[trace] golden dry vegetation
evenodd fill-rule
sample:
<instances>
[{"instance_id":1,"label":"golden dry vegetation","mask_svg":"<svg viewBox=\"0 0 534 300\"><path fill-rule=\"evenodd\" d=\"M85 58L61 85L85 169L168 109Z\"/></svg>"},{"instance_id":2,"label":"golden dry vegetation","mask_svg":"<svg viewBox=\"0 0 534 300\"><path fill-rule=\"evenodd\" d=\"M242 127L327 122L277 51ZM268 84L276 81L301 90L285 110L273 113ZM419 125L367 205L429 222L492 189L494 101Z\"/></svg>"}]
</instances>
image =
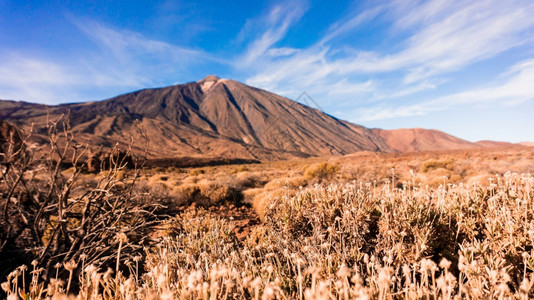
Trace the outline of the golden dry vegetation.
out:
<instances>
[{"instance_id":1,"label":"golden dry vegetation","mask_svg":"<svg viewBox=\"0 0 534 300\"><path fill-rule=\"evenodd\" d=\"M107 261L89 261L87 255L69 258L51 265L38 259L14 269L2 281L2 288L8 299L230 299L441 299L469 298L474 299L528 299L534 297L534 177L534 148L521 148L396 154L382 154L363 152L347 156L270 162L258 164L179 169L175 168L141 170L138 177L134 171L121 168L114 173L78 174L75 168L62 172L63 176L79 174L71 198L77 198L88 190L101 189L103 177L112 184L103 202L113 198L112 193L131 193L134 203L149 202L164 206L153 211L160 221L150 228L150 241L141 243L138 236L120 228L131 226L127 218L114 226L112 250Z\"/></svg>"}]
</instances>

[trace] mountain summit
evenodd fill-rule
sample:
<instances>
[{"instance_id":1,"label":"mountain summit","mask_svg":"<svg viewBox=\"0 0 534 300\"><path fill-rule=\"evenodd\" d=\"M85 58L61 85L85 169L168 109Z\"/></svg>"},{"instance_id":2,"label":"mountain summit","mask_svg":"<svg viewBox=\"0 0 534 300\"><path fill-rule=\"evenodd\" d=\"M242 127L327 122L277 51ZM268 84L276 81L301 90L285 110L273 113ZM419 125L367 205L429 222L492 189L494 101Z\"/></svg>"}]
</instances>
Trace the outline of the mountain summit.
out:
<instances>
[{"instance_id":1,"label":"mountain summit","mask_svg":"<svg viewBox=\"0 0 534 300\"><path fill-rule=\"evenodd\" d=\"M149 137L151 157L160 158L200 155L204 156L250 158L264 160L352 153L358 151L375 151L388 152L393 151L428 150L428 143L419 143L411 141L418 136L410 135L409 145L418 145L411 148L402 143L402 138L393 131L373 130L338 119L313 108L301 104L281 96L231 80L209 75L201 80L180 85L136 91L101 101L60 105L48 107L51 118L58 117L62 114L69 114L72 128L78 140L96 146L110 147L116 143L127 143L131 140L142 141L145 134ZM39 128L45 125L47 112L44 105L10 101L0 101L0 118L23 127L33 123ZM448 141L439 145L450 148L481 147L436 131L424 133L426 142L435 138Z\"/></svg>"}]
</instances>

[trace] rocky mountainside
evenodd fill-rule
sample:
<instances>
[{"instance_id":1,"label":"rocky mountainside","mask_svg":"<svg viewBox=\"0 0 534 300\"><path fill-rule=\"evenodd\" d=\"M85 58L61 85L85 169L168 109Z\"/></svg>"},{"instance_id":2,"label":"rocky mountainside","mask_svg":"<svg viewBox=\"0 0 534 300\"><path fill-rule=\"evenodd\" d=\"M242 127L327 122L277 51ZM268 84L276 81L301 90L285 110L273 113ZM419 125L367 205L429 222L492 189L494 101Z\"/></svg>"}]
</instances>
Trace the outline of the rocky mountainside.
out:
<instances>
[{"instance_id":1,"label":"rocky mountainside","mask_svg":"<svg viewBox=\"0 0 534 300\"><path fill-rule=\"evenodd\" d=\"M69 114L72 128L79 142L96 145L113 146L116 142L127 143L132 139L141 150L145 134L149 139L151 157L171 157L193 155L263 159L276 159L317 155L346 154L362 150L373 151L392 151L383 139L367 128L341 120L283 97L235 81L209 76L199 81L162 88L141 90L101 101L50 106L48 118L53 120L63 114ZM0 101L0 118L24 127L34 123L38 131L43 133L47 118L47 111L45 105L8 101Z\"/></svg>"},{"instance_id":2,"label":"rocky mountainside","mask_svg":"<svg viewBox=\"0 0 534 300\"><path fill-rule=\"evenodd\" d=\"M141 152L149 138L149 156L153 158L192 157L217 157L268 160L298 157L347 154L359 151L388 152L407 152L429 150L444 150L502 146L509 143L484 142L473 143L457 138L440 131L423 129L403 129L393 130L369 129L334 117L281 96L231 80L223 79L210 75L200 81L160 88L142 90L99 101L49 106L24 102L0 101L0 119L11 122L23 128L28 128L31 123L38 134L46 134L46 121L58 119L62 114L69 115L71 126L77 142L97 146L111 147L117 143L124 144L134 143L134 148Z\"/></svg>"}]
</instances>

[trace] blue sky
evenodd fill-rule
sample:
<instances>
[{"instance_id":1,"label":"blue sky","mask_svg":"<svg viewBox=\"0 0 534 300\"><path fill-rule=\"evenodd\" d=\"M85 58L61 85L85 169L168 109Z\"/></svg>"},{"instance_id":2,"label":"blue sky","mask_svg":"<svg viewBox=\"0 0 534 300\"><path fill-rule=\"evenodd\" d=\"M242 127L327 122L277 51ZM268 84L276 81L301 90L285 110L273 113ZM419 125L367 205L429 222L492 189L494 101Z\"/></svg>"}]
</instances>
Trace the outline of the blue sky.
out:
<instances>
[{"instance_id":1,"label":"blue sky","mask_svg":"<svg viewBox=\"0 0 534 300\"><path fill-rule=\"evenodd\" d=\"M323 1L124 1L48 1L0 0L0 99L21 100L50 104L103 99L143 88L164 86L199 80L209 74L237 80L295 99L305 90L328 114L363 125L388 129L414 127L435 128L472 141L487 139L517 142L534 140L534 1L473 0Z\"/></svg>"}]
</instances>

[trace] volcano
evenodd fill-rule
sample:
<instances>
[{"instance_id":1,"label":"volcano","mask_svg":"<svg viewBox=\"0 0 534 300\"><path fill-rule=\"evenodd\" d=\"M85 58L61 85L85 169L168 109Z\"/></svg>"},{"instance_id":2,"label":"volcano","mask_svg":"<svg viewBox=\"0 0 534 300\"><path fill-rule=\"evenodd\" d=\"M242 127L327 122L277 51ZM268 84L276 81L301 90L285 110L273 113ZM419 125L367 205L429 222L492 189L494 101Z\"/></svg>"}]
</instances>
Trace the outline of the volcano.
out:
<instances>
[{"instance_id":1,"label":"volcano","mask_svg":"<svg viewBox=\"0 0 534 300\"><path fill-rule=\"evenodd\" d=\"M127 144L133 141L137 150L141 151L143 142L148 138L148 155L153 158L166 158L184 156L203 156L271 160L315 156L341 155L362 151L389 152L483 147L482 145L459 139L439 131L422 129L398 130L371 129L342 120L313 108L264 90L249 86L240 82L209 75L200 81L160 88L145 89L117 96L106 100L53 106L13 101L0 101L0 118L24 128L33 124L38 134L46 133L46 121L58 119L62 115L69 115L71 127L77 142L94 146L111 147L117 143Z\"/></svg>"}]
</instances>

